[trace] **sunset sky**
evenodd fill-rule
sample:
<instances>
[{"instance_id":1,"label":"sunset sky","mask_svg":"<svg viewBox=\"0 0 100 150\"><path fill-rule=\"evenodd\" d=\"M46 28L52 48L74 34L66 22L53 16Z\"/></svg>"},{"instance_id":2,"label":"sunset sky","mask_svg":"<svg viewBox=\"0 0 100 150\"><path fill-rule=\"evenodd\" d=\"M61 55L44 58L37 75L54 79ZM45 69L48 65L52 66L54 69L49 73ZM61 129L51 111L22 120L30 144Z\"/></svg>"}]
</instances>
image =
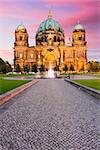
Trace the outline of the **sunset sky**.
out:
<instances>
[{"instance_id":1,"label":"sunset sky","mask_svg":"<svg viewBox=\"0 0 100 150\"><path fill-rule=\"evenodd\" d=\"M98 0L0 0L0 57L4 59L4 60L8 60L11 63L13 63L13 59L14 33L15 30L19 24L23 23L27 30L29 35L29 44L30 46L35 45L35 35L38 28L41 22L47 19L49 8L52 12L53 18L58 21L63 29L64 29L66 41L71 35L74 27L77 23L79 20L86 30L86 37L88 49L88 60L95 60L99 61L100 55L100 1Z\"/></svg>"}]
</instances>

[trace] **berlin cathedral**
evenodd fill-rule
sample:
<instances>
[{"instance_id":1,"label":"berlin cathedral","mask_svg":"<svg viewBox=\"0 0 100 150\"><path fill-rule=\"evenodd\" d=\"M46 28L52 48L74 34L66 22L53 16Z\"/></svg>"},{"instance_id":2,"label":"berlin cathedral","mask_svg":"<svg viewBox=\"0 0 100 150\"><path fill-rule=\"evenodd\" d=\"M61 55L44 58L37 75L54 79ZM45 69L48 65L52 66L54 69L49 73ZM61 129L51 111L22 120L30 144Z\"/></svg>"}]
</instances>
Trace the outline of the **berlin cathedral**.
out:
<instances>
[{"instance_id":1,"label":"berlin cathedral","mask_svg":"<svg viewBox=\"0 0 100 150\"><path fill-rule=\"evenodd\" d=\"M83 26L79 22L74 28L70 39L66 44L65 42L65 38L64 31L61 27L59 23L55 20L54 20L50 11L49 11L47 19L41 23L36 33L36 37L35 38L36 42L36 46L29 46L28 39L28 34L27 30L23 24L19 25L15 31L14 53L14 65L15 67L18 63L22 70L24 66L27 65L31 68L32 68L32 65L36 64L38 69L42 64L46 70L48 70L50 65L52 66L52 70L53 69L57 66L59 66L60 71L63 71L64 66L66 65L68 69L69 69L72 64L74 67L74 71L78 72L79 71L86 71L87 57L87 49L85 37L85 30Z\"/></svg>"}]
</instances>

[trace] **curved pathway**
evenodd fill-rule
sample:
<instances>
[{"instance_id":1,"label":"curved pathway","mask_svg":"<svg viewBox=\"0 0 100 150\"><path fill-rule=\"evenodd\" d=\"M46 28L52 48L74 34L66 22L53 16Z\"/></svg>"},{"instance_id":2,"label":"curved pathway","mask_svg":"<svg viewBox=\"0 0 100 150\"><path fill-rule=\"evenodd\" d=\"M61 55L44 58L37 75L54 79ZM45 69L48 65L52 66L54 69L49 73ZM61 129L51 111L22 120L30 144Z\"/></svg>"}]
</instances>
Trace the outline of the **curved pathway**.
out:
<instances>
[{"instance_id":1,"label":"curved pathway","mask_svg":"<svg viewBox=\"0 0 100 150\"><path fill-rule=\"evenodd\" d=\"M99 110L100 106L100 101L91 96L70 84L61 79L45 79L39 81L36 85L29 88L15 97L9 102L0 107L0 148L2 147L3 150L99 150L100 148L100 118L99 120L100 112Z\"/></svg>"}]
</instances>

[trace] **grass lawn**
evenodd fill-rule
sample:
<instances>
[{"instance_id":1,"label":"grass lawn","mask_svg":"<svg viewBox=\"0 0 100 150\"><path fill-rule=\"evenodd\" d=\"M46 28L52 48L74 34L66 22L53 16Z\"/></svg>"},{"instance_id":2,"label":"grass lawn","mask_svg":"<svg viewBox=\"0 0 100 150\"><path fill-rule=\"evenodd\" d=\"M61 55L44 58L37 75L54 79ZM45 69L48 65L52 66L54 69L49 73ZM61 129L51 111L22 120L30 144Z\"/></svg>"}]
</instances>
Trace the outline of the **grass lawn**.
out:
<instances>
[{"instance_id":1,"label":"grass lawn","mask_svg":"<svg viewBox=\"0 0 100 150\"><path fill-rule=\"evenodd\" d=\"M34 76L36 74L7 74L9 75L5 74L0 74L0 77L22 77L26 76L24 77L30 76Z\"/></svg>"},{"instance_id":2,"label":"grass lawn","mask_svg":"<svg viewBox=\"0 0 100 150\"><path fill-rule=\"evenodd\" d=\"M84 75L88 75L93 76L100 77L100 72L88 72L83 74Z\"/></svg>"},{"instance_id":3,"label":"grass lawn","mask_svg":"<svg viewBox=\"0 0 100 150\"><path fill-rule=\"evenodd\" d=\"M0 78L0 94L6 93L6 92L11 90L22 85L31 81L32 80L7 80Z\"/></svg>"},{"instance_id":4,"label":"grass lawn","mask_svg":"<svg viewBox=\"0 0 100 150\"><path fill-rule=\"evenodd\" d=\"M77 72L74 72L70 73L71 74L70 75L74 76L72 75L81 75L90 76L94 76L99 78L100 76L100 72L81 72L75 73ZM67 77L65 76L69 74L69 73L65 72L67 73L64 73L60 76L65 77Z\"/></svg>"},{"instance_id":5,"label":"grass lawn","mask_svg":"<svg viewBox=\"0 0 100 150\"><path fill-rule=\"evenodd\" d=\"M76 82L89 87L93 88L97 90L100 90L100 80L98 79L83 79L81 80L73 80Z\"/></svg>"}]
</instances>

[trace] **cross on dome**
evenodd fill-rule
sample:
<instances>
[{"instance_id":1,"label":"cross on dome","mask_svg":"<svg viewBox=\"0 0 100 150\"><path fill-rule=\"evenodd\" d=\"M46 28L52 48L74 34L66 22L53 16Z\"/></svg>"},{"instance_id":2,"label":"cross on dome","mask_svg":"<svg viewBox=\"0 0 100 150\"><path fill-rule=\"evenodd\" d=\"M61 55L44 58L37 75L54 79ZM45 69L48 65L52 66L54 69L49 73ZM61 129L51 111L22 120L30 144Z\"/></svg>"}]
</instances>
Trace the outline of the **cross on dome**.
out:
<instances>
[{"instance_id":1,"label":"cross on dome","mask_svg":"<svg viewBox=\"0 0 100 150\"><path fill-rule=\"evenodd\" d=\"M80 24L80 20L79 21L78 19L77 24Z\"/></svg>"},{"instance_id":2,"label":"cross on dome","mask_svg":"<svg viewBox=\"0 0 100 150\"><path fill-rule=\"evenodd\" d=\"M52 14L50 9L48 12L48 18L52 18Z\"/></svg>"}]
</instances>

